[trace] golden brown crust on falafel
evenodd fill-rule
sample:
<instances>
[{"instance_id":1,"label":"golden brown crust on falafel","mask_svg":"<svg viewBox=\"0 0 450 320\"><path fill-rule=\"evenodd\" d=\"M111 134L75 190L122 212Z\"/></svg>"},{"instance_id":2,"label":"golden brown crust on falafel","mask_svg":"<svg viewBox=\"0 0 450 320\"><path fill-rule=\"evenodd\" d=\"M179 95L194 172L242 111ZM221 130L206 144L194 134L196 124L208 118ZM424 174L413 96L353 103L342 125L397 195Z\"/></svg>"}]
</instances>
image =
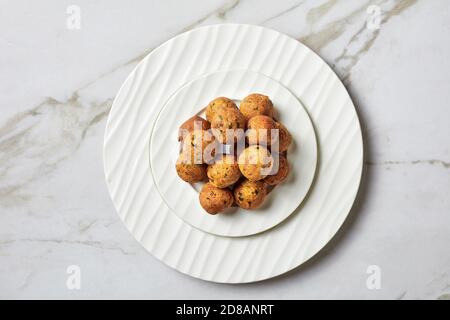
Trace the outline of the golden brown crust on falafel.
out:
<instances>
[{"instance_id":1,"label":"golden brown crust on falafel","mask_svg":"<svg viewBox=\"0 0 450 320\"><path fill-rule=\"evenodd\" d=\"M213 134L208 130L194 130L186 135L183 140L182 145L182 153L185 154L185 159L188 159L190 157L192 163L200 164L201 163L210 163L214 160L215 154L217 147L217 142Z\"/></svg>"},{"instance_id":2,"label":"golden brown crust on falafel","mask_svg":"<svg viewBox=\"0 0 450 320\"><path fill-rule=\"evenodd\" d=\"M269 185L274 186L279 184L285 180L289 174L289 164L287 158L283 155L279 154L278 157L278 167L273 166L273 170L272 171L269 175L265 177L263 181ZM275 160L274 158L274 162L275 164Z\"/></svg>"},{"instance_id":3,"label":"golden brown crust on falafel","mask_svg":"<svg viewBox=\"0 0 450 320\"><path fill-rule=\"evenodd\" d=\"M268 149L262 146L256 145L252 145L243 150L243 152L239 155L238 160L239 168L242 174L249 180L253 181L257 181L263 179L269 172L270 168L272 165L273 159Z\"/></svg>"},{"instance_id":4,"label":"golden brown crust on falafel","mask_svg":"<svg viewBox=\"0 0 450 320\"><path fill-rule=\"evenodd\" d=\"M232 144L240 140L244 136L246 123L245 119L239 110L231 108L224 109L218 110L211 123L212 132L218 141L223 144Z\"/></svg>"},{"instance_id":5,"label":"golden brown crust on falafel","mask_svg":"<svg viewBox=\"0 0 450 320\"><path fill-rule=\"evenodd\" d=\"M279 130L278 134L279 138L278 140L279 152L284 152L288 149L292 142L292 137L288 130L287 129L283 124L279 122L275 122L275 128Z\"/></svg>"},{"instance_id":6,"label":"golden brown crust on falafel","mask_svg":"<svg viewBox=\"0 0 450 320\"><path fill-rule=\"evenodd\" d=\"M212 122L214 118L218 111L224 109L229 108L234 109L238 109L236 105L231 99L224 97L220 97L213 99L207 106L205 111L206 117L206 119L210 122Z\"/></svg>"},{"instance_id":7,"label":"golden brown crust on falafel","mask_svg":"<svg viewBox=\"0 0 450 320\"><path fill-rule=\"evenodd\" d=\"M247 96L242 100L239 108L246 119L247 120L257 115L265 115L273 118L273 105L271 101L268 96L262 94L254 93Z\"/></svg>"},{"instance_id":8,"label":"golden brown crust on falafel","mask_svg":"<svg viewBox=\"0 0 450 320\"><path fill-rule=\"evenodd\" d=\"M236 204L240 207L246 209L255 209L259 207L263 203L267 193L265 184L261 181L252 181L244 179L237 184L233 191L235 199Z\"/></svg>"},{"instance_id":9,"label":"golden brown crust on falafel","mask_svg":"<svg viewBox=\"0 0 450 320\"><path fill-rule=\"evenodd\" d=\"M222 155L215 163L208 166L207 171L207 175L209 179L210 183L219 188L225 188L233 184L238 181L241 175L237 162L234 156L228 155Z\"/></svg>"},{"instance_id":10,"label":"golden brown crust on falafel","mask_svg":"<svg viewBox=\"0 0 450 320\"><path fill-rule=\"evenodd\" d=\"M268 116L262 115L258 115L249 119L247 125L248 129L246 133L249 145L253 145L258 144L266 146L270 146L270 145L278 140L278 134L272 134L271 130L276 129L274 120Z\"/></svg>"},{"instance_id":11,"label":"golden brown crust on falafel","mask_svg":"<svg viewBox=\"0 0 450 320\"><path fill-rule=\"evenodd\" d=\"M208 121L197 115L195 115L183 123L179 128L178 141L182 141L184 136L191 132L195 129L199 129L206 130L210 129L210 124Z\"/></svg>"},{"instance_id":12,"label":"golden brown crust on falafel","mask_svg":"<svg viewBox=\"0 0 450 320\"><path fill-rule=\"evenodd\" d=\"M186 155L180 154L177 160L176 165L176 170L179 177L186 182L193 183L207 180L207 170L205 164L197 164L191 163L189 159L184 156Z\"/></svg>"},{"instance_id":13,"label":"golden brown crust on falafel","mask_svg":"<svg viewBox=\"0 0 450 320\"><path fill-rule=\"evenodd\" d=\"M216 187L208 182L202 188L199 195L199 199L200 203L204 210L210 214L216 214L223 211L231 206L234 202L234 198L232 192L228 189L221 189Z\"/></svg>"}]
</instances>

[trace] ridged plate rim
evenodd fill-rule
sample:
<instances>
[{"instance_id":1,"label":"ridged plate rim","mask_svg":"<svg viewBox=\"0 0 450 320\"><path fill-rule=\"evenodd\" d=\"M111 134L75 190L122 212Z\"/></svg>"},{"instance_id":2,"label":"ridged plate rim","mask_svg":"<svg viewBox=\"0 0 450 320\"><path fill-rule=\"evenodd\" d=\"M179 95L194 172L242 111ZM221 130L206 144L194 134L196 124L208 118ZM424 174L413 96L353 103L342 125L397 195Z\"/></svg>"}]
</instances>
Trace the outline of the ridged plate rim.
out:
<instances>
[{"instance_id":1,"label":"ridged plate rim","mask_svg":"<svg viewBox=\"0 0 450 320\"><path fill-rule=\"evenodd\" d=\"M339 230L352 206L359 187L362 171L363 149L361 129L354 105L344 86L328 65L317 55L298 41L271 29L243 24L220 24L197 28L172 38L154 50L139 63L123 84L113 103L105 132L104 163L107 186L119 216L133 236L151 253L166 264L183 273L209 281L228 283L242 283L264 280L284 273L300 265L317 253ZM160 105L177 89L194 77L217 70L237 69L244 67L257 71L277 80L293 92L306 108L315 126L320 151L318 172L314 186L307 199L302 205L302 212L267 232L250 237L238 238L219 237L201 232L185 223L167 209L155 195L148 171L148 137L142 136L142 132L148 129L154 110L142 108L142 102L149 92L159 92L152 97L152 103ZM231 47L231 42L238 47L244 42L253 54L236 58L236 50ZM229 49L220 61L211 59L211 52L223 48ZM183 65L185 58L189 56L189 65ZM206 64L200 58L209 58ZM345 192L336 195L333 191Z\"/></svg>"}]
</instances>

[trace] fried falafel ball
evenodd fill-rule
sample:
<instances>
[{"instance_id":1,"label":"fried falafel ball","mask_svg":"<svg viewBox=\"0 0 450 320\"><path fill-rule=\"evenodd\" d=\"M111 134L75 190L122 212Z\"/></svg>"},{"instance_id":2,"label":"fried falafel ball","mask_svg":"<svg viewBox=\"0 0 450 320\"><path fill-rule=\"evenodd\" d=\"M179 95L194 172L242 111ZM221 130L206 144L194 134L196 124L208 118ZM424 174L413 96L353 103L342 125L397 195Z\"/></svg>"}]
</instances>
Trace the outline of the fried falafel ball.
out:
<instances>
[{"instance_id":1,"label":"fried falafel ball","mask_svg":"<svg viewBox=\"0 0 450 320\"><path fill-rule=\"evenodd\" d=\"M273 164L272 170L268 176L265 177L263 181L269 185L274 186L279 184L284 181L287 177L289 173L289 164L287 159L284 155L280 154L278 156L278 167L274 166ZM274 158L274 165L276 160Z\"/></svg>"},{"instance_id":2,"label":"fried falafel ball","mask_svg":"<svg viewBox=\"0 0 450 320\"><path fill-rule=\"evenodd\" d=\"M182 154L180 154L177 160L176 165L176 170L179 177L186 182L193 183L207 180L207 169L205 164L195 164L191 162L189 158Z\"/></svg>"},{"instance_id":3,"label":"fried falafel ball","mask_svg":"<svg viewBox=\"0 0 450 320\"><path fill-rule=\"evenodd\" d=\"M279 146L279 152L283 152L287 150L292 142L292 137L291 135L285 126L279 122L275 122L275 128L279 130L278 134L279 138L278 140Z\"/></svg>"},{"instance_id":4,"label":"fried falafel ball","mask_svg":"<svg viewBox=\"0 0 450 320\"><path fill-rule=\"evenodd\" d=\"M232 108L223 108L219 110L218 109L211 123L211 128L212 132L215 136L218 141L223 144L231 144L235 143L241 139L245 134L245 130L246 122L244 117L238 109Z\"/></svg>"},{"instance_id":5,"label":"fried falafel ball","mask_svg":"<svg viewBox=\"0 0 450 320\"><path fill-rule=\"evenodd\" d=\"M210 124L208 121L197 115L195 115L186 121L180 126L179 130L178 141L182 141L184 136L191 132L195 129L199 129L206 130L210 129Z\"/></svg>"},{"instance_id":6,"label":"fried falafel ball","mask_svg":"<svg viewBox=\"0 0 450 320\"><path fill-rule=\"evenodd\" d=\"M215 154L217 147L217 143L215 138L209 130L194 130L186 135L183 140L182 145L182 153L185 154L185 158L191 160L191 162L197 164L206 163L208 164L214 161Z\"/></svg>"},{"instance_id":7,"label":"fried falafel ball","mask_svg":"<svg viewBox=\"0 0 450 320\"><path fill-rule=\"evenodd\" d=\"M199 199L200 203L204 210L210 214L216 214L223 211L228 208L233 204L234 200L233 193L228 189L222 189L218 188L209 182L204 184L201 190L199 195Z\"/></svg>"},{"instance_id":8,"label":"fried falafel ball","mask_svg":"<svg viewBox=\"0 0 450 320\"><path fill-rule=\"evenodd\" d=\"M272 118L274 113L272 101L270 100L268 96L256 93L254 93L247 96L242 100L239 108L242 114L243 114L247 121L251 118L258 115L264 115L268 116Z\"/></svg>"},{"instance_id":9,"label":"fried falafel ball","mask_svg":"<svg viewBox=\"0 0 450 320\"><path fill-rule=\"evenodd\" d=\"M224 97L218 97L211 101L206 108L205 112L206 114L206 119L210 122L212 122L215 116L219 110L224 109L230 108L233 109L238 109L236 105L231 99Z\"/></svg>"},{"instance_id":10,"label":"fried falafel ball","mask_svg":"<svg viewBox=\"0 0 450 320\"><path fill-rule=\"evenodd\" d=\"M278 141L278 135L274 130L273 134L271 130L276 129L274 120L268 116L262 115L258 115L249 119L247 126L248 130L247 131L247 140L250 145L261 144L259 145L270 146L274 142Z\"/></svg>"},{"instance_id":11,"label":"fried falafel ball","mask_svg":"<svg viewBox=\"0 0 450 320\"><path fill-rule=\"evenodd\" d=\"M270 171L271 166L272 168L273 159L269 151L265 147L257 145L251 145L242 151L238 158L239 168L241 172L248 180L253 181L257 181L265 178Z\"/></svg>"},{"instance_id":12,"label":"fried falafel ball","mask_svg":"<svg viewBox=\"0 0 450 320\"><path fill-rule=\"evenodd\" d=\"M255 209L261 206L264 201L267 194L265 183L261 181L252 181L244 179L235 187L233 192L236 204L240 207L246 209Z\"/></svg>"},{"instance_id":13,"label":"fried falafel ball","mask_svg":"<svg viewBox=\"0 0 450 320\"><path fill-rule=\"evenodd\" d=\"M207 171L207 175L209 179L210 183L219 188L225 188L233 184L238 181L241 175L237 162L234 156L230 155L222 155L215 163L208 166Z\"/></svg>"}]
</instances>

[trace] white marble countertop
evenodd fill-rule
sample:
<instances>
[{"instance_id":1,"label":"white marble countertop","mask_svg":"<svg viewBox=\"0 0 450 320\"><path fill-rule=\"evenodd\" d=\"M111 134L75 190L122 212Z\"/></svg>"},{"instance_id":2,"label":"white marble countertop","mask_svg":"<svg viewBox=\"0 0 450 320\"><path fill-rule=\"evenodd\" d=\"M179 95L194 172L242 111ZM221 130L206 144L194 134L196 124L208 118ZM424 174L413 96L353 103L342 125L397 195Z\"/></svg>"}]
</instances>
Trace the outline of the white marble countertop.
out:
<instances>
[{"instance_id":1,"label":"white marble countertop","mask_svg":"<svg viewBox=\"0 0 450 320\"><path fill-rule=\"evenodd\" d=\"M75 11L69 7L73 2L55 1L15 1L3 5L0 16L0 298L223 298L276 299L331 298L444 299L450 296L450 61L450 3L446 0L400 0L396 1L324 0L138 1L129 2L77 0ZM118 89L134 66L153 48L176 34L197 26L223 22L237 22L263 25L285 33L303 42L321 55L343 79L355 102L363 125L365 148L365 172L358 200L344 226L332 242L313 259L296 270L278 278L256 284L236 285L220 285L191 278L168 268L145 251L126 230L115 211L105 186L102 163L103 134L109 109ZM67 267L75 264L81 269L81 289L70 290L67 285ZM377 265L381 273L380 289L372 290L366 285L370 265ZM70 20L78 8L80 12L80 29Z\"/></svg>"}]
</instances>

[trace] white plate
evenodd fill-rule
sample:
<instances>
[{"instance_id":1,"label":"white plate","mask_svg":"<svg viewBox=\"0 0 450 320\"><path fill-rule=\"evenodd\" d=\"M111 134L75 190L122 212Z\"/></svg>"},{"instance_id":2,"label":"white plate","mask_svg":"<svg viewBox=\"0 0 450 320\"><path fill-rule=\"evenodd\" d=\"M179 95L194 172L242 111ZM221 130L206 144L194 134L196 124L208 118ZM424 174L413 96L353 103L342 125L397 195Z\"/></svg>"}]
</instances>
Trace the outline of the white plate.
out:
<instances>
[{"instance_id":1,"label":"white plate","mask_svg":"<svg viewBox=\"0 0 450 320\"><path fill-rule=\"evenodd\" d=\"M316 254L336 233L344 221L353 203L359 186L362 170L363 148L360 126L354 106L345 88L338 78L322 59L301 43L276 31L256 26L233 24L225 24L203 27L178 35L151 52L133 71L122 86L112 106L105 133L104 152L104 165L107 185L117 211L127 228L146 249L166 264L188 275L215 282L237 283L257 281L273 277L295 268ZM304 105L313 123L318 143L319 157L315 181L307 197L300 207L300 211L268 231L247 237L223 237L204 232L184 222L165 205L154 185L149 164L149 142L151 129L161 108L175 92L188 82L210 73L235 69L256 71L273 79L289 89Z\"/></svg>"},{"instance_id":2,"label":"white plate","mask_svg":"<svg viewBox=\"0 0 450 320\"><path fill-rule=\"evenodd\" d=\"M270 78L252 71L237 70L216 72L192 81L176 92L162 109L153 128L150 141L150 164L155 184L167 206L184 221L203 231L222 236L246 236L262 232L275 226L289 216L300 204L306 195L314 178L317 158L317 145L314 130L308 115L299 101L289 90ZM289 178L268 195L262 207L256 210L245 210L235 207L217 215L209 215L201 207L198 198L198 191L191 185L182 181L176 173L175 166L179 151L178 128L187 119L201 112L212 99L219 96L225 96L239 101L252 92L264 93L270 97L278 114L278 119L290 130L294 142L288 153L291 170Z\"/></svg>"}]
</instances>

